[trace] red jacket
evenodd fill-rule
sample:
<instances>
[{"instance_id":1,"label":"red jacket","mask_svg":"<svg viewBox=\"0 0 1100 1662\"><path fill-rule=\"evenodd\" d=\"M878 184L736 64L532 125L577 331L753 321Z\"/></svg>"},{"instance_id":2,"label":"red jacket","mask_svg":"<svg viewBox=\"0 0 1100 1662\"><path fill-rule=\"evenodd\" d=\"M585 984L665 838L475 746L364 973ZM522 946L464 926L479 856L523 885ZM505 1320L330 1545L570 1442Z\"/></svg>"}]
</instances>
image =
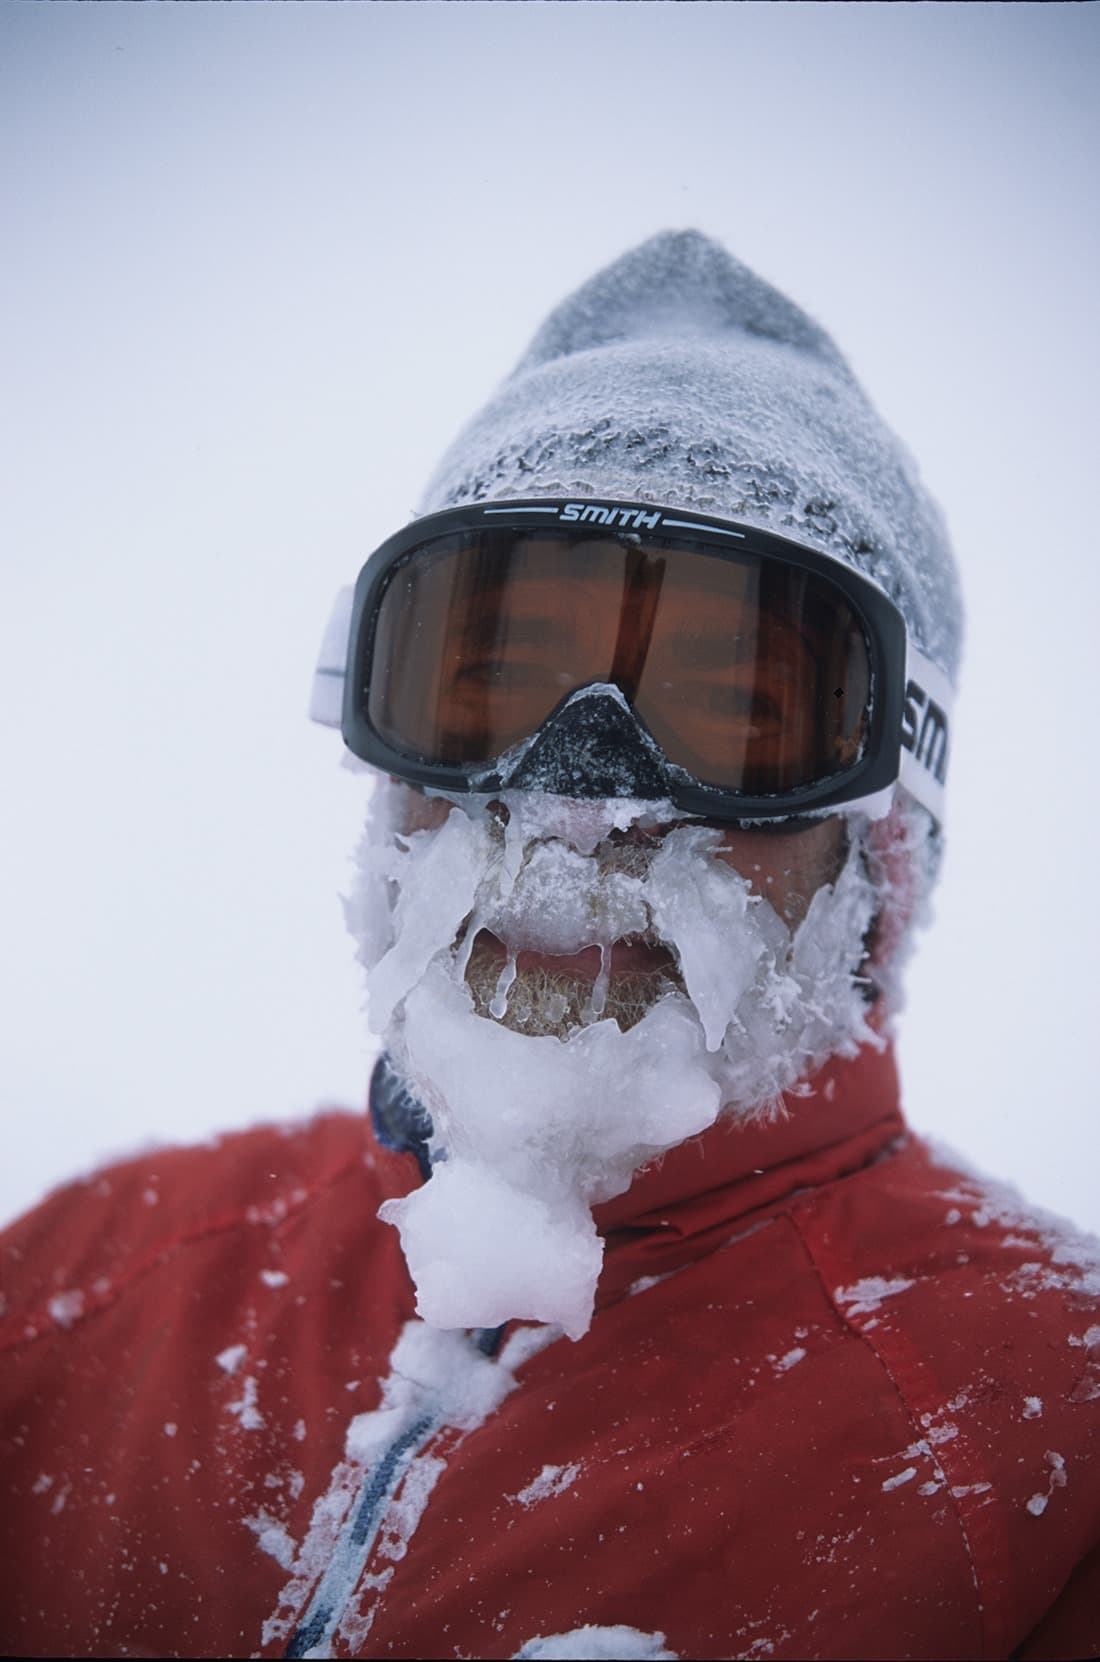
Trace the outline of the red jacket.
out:
<instances>
[{"instance_id":1,"label":"red jacket","mask_svg":"<svg viewBox=\"0 0 1100 1662\"><path fill-rule=\"evenodd\" d=\"M391 1378L386 1416L372 1415L414 1298L394 1230L374 1221L379 1200L417 1182L413 1160L381 1152L359 1116L326 1113L304 1126L246 1131L207 1146L146 1155L59 1191L1 1237L2 1649L38 1655L512 1657L534 1639L590 1628L633 1628L650 1639L581 1635L570 1654L764 1658L1072 1658L1100 1653L1100 1277L1072 1239L934 1158L899 1118L893 1057L870 1052L827 1066L787 1119L765 1128L720 1126L673 1152L597 1215L608 1246L596 1320L579 1344L514 1323L494 1361L461 1334L447 1336L487 1390L514 1375L514 1387L456 1427L416 1382Z\"/></svg>"}]
</instances>

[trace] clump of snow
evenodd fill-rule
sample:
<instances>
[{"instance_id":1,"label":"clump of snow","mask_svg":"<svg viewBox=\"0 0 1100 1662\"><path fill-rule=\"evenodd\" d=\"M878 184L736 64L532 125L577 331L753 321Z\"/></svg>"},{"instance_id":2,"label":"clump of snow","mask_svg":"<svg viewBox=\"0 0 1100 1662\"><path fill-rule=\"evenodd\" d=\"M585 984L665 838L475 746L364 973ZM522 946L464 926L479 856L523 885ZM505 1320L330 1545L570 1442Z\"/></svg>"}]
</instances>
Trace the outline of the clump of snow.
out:
<instances>
[{"instance_id":1,"label":"clump of snow","mask_svg":"<svg viewBox=\"0 0 1100 1662\"><path fill-rule=\"evenodd\" d=\"M260 1549L275 1559L284 1570L290 1570L296 1550L294 1541L283 1524L265 1511L261 1511L258 1515L244 1518L243 1522L253 1533Z\"/></svg>"},{"instance_id":2,"label":"clump of snow","mask_svg":"<svg viewBox=\"0 0 1100 1662\"><path fill-rule=\"evenodd\" d=\"M228 1411L237 1417L242 1428L246 1430L257 1430L263 1427L264 1422L257 1406L258 1386L255 1376L245 1376L242 1382L242 1394L239 1399L228 1405Z\"/></svg>"},{"instance_id":3,"label":"clump of snow","mask_svg":"<svg viewBox=\"0 0 1100 1662\"><path fill-rule=\"evenodd\" d=\"M533 791L499 793L508 814L503 830L482 798L466 798L434 829L404 834L395 829L397 796L384 781L377 787L348 918L366 968L372 1025L384 1033L392 1062L433 1119L432 1178L414 1195L386 1203L379 1215L399 1229L424 1320L439 1327L493 1327L515 1316L560 1324L574 1340L588 1329L603 1254L590 1208L626 1190L637 1168L711 1125L720 1111L762 1113L827 1058L882 1041L868 1027L856 973L876 901L862 853L859 816L852 816L849 856L835 884L820 889L794 932L742 877L715 857L719 833L683 823L633 848L628 866L616 865L612 832L667 823L672 805L621 801L577 802ZM580 1024L534 1037L508 1026L508 1004L519 951L566 955L598 946L603 964ZM612 943L626 934L664 945L678 962L683 990L664 982L640 1020L626 1030L604 1017ZM503 942L507 959L487 1016L478 1013L465 977L475 938L485 928Z\"/></svg>"},{"instance_id":4,"label":"clump of snow","mask_svg":"<svg viewBox=\"0 0 1100 1662\"><path fill-rule=\"evenodd\" d=\"M229 1375L233 1375L237 1371L247 1352L247 1346L242 1343L227 1347L215 1356L216 1365Z\"/></svg>"},{"instance_id":5,"label":"clump of snow","mask_svg":"<svg viewBox=\"0 0 1100 1662\"><path fill-rule=\"evenodd\" d=\"M544 1500L555 1497L567 1491L574 1483L581 1470L581 1463L573 1462L563 1466L550 1464L543 1465L540 1474L511 1498L520 1505L527 1507Z\"/></svg>"},{"instance_id":6,"label":"clump of snow","mask_svg":"<svg viewBox=\"0 0 1100 1662\"><path fill-rule=\"evenodd\" d=\"M367 1466L378 1458L379 1452L426 1414L435 1422L466 1431L480 1425L517 1384L510 1370L476 1349L463 1331L440 1331L419 1321L406 1322L390 1360L390 1372L382 1385L382 1400L378 1409L354 1417L346 1434L345 1451L347 1458Z\"/></svg>"},{"instance_id":7,"label":"clump of snow","mask_svg":"<svg viewBox=\"0 0 1100 1662\"><path fill-rule=\"evenodd\" d=\"M68 1329L84 1312L84 1293L78 1289L71 1289L51 1297L47 1305L48 1314L60 1327Z\"/></svg>"},{"instance_id":8,"label":"clump of snow","mask_svg":"<svg viewBox=\"0 0 1100 1662\"><path fill-rule=\"evenodd\" d=\"M666 1648L664 1632L646 1633L629 1626L597 1626L589 1625L566 1633L530 1639L515 1654L514 1662L526 1662L529 1658L547 1662L552 1659L577 1659L581 1662L603 1662L606 1658L623 1662L677 1662L678 1653Z\"/></svg>"},{"instance_id":9,"label":"clump of snow","mask_svg":"<svg viewBox=\"0 0 1100 1662\"><path fill-rule=\"evenodd\" d=\"M1065 1468L1066 1464L1064 1457L1055 1451L1047 1450L1044 1457L1049 1469L1049 1476L1046 1490L1032 1495L1026 1503L1026 1509L1033 1516L1040 1516L1044 1512L1055 1489L1065 1487L1068 1481Z\"/></svg>"},{"instance_id":10,"label":"clump of snow","mask_svg":"<svg viewBox=\"0 0 1100 1662\"><path fill-rule=\"evenodd\" d=\"M260 1278L267 1287L274 1289L287 1285L289 1278L287 1274L283 1271L264 1269L259 1272Z\"/></svg>"},{"instance_id":11,"label":"clump of snow","mask_svg":"<svg viewBox=\"0 0 1100 1662\"><path fill-rule=\"evenodd\" d=\"M1042 1416L1043 1407L1042 1400L1036 1396L1029 1396L1024 1399L1024 1407L1022 1413L1023 1419L1034 1419Z\"/></svg>"},{"instance_id":12,"label":"clump of snow","mask_svg":"<svg viewBox=\"0 0 1100 1662\"><path fill-rule=\"evenodd\" d=\"M846 1316L870 1314L879 1310L884 1300L894 1297L912 1287L914 1282L903 1277L885 1278L878 1276L864 1277L850 1286L836 1288L833 1292L833 1299L843 1307Z\"/></svg>"},{"instance_id":13,"label":"clump of snow","mask_svg":"<svg viewBox=\"0 0 1100 1662\"><path fill-rule=\"evenodd\" d=\"M958 1425L943 1419L943 1409L935 1414L927 1412L921 1414L920 1423L926 1434L928 1444L937 1447L958 1437Z\"/></svg>"},{"instance_id":14,"label":"clump of snow","mask_svg":"<svg viewBox=\"0 0 1100 1662\"><path fill-rule=\"evenodd\" d=\"M304 1474L288 1466L281 1469L268 1472L264 1477L264 1488L275 1490L286 1487L294 1498L297 1498L304 1484Z\"/></svg>"},{"instance_id":15,"label":"clump of snow","mask_svg":"<svg viewBox=\"0 0 1100 1662\"><path fill-rule=\"evenodd\" d=\"M163 1431L164 1435L170 1438L174 1438L178 1432L178 1425L174 1422L166 1422L163 1427Z\"/></svg>"},{"instance_id":16,"label":"clump of snow","mask_svg":"<svg viewBox=\"0 0 1100 1662\"><path fill-rule=\"evenodd\" d=\"M807 1355L804 1347L796 1346L777 1359L772 1358L774 1368L776 1372L785 1372L798 1363Z\"/></svg>"},{"instance_id":17,"label":"clump of snow","mask_svg":"<svg viewBox=\"0 0 1100 1662\"><path fill-rule=\"evenodd\" d=\"M908 1466L897 1474L883 1481L881 1487L884 1492L891 1491L909 1482L917 1475L916 1468L912 1466Z\"/></svg>"}]
</instances>

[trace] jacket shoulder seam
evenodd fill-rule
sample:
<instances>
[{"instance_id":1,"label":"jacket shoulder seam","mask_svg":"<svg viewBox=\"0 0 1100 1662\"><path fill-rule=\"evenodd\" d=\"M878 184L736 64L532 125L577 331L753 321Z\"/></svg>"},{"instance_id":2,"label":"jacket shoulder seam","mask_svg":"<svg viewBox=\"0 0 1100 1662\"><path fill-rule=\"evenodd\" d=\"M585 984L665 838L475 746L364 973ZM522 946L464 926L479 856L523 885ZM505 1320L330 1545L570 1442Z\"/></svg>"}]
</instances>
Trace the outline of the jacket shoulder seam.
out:
<instances>
[{"instance_id":1,"label":"jacket shoulder seam","mask_svg":"<svg viewBox=\"0 0 1100 1662\"><path fill-rule=\"evenodd\" d=\"M279 1203L274 1214L271 1203L250 1203L182 1229L128 1260L123 1269L52 1294L43 1310L32 1305L20 1322L15 1312L10 1312L6 1332L0 1329L0 1355L59 1332L66 1332L110 1307L138 1283L176 1253L220 1235L266 1223L277 1227L306 1210L314 1201L358 1168L361 1159L352 1157ZM77 1303L63 1314L54 1314L50 1308L56 1299L74 1295Z\"/></svg>"}]
</instances>

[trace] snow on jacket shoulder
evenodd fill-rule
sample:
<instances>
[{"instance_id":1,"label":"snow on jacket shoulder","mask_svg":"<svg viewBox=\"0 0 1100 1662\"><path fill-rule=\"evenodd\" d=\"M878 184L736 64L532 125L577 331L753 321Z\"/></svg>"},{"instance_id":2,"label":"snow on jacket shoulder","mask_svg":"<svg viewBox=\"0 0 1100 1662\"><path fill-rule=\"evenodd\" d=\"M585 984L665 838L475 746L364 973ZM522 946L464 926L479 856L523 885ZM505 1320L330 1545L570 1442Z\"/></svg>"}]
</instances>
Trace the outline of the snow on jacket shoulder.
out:
<instances>
[{"instance_id":1,"label":"snow on jacket shoulder","mask_svg":"<svg viewBox=\"0 0 1100 1662\"><path fill-rule=\"evenodd\" d=\"M500 1336L436 1332L420 1324L395 1232L374 1218L380 1200L417 1183L414 1161L380 1151L360 1116L326 1113L304 1126L248 1131L200 1148L151 1153L59 1191L0 1238L3 1474L0 1646L29 1655L483 1657L571 1655L790 1658L1085 1658L1100 1651L1100 1248L932 1154L901 1122L892 1055L868 1051L825 1067L788 1117L763 1128L721 1125L666 1157L596 1215L608 1247L595 1322L580 1343L520 1322Z\"/></svg>"}]
</instances>

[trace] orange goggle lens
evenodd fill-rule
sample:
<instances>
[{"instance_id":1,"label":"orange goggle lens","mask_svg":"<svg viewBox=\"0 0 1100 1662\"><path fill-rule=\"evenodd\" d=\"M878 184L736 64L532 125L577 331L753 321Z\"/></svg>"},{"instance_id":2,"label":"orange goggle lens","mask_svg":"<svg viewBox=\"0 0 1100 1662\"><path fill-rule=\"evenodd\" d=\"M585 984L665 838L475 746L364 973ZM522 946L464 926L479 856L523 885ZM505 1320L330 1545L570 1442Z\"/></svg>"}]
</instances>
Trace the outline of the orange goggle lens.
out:
<instances>
[{"instance_id":1,"label":"orange goggle lens","mask_svg":"<svg viewBox=\"0 0 1100 1662\"><path fill-rule=\"evenodd\" d=\"M871 676L867 637L849 599L824 576L769 557L668 542L658 548L618 538L494 529L457 532L414 550L394 566L376 615L367 700L371 724L393 749L441 767L489 763L538 729L569 694L593 682L617 685L670 761L704 783L760 796L814 784L851 767L861 757L869 728Z\"/></svg>"}]
</instances>

